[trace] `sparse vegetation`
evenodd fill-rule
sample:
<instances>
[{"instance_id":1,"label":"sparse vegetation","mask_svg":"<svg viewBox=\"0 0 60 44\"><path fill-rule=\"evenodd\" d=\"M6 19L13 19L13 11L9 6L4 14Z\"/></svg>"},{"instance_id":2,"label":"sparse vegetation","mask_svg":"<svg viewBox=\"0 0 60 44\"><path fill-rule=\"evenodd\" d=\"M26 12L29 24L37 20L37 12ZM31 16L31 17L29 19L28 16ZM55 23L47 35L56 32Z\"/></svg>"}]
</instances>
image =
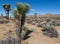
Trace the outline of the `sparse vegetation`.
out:
<instances>
[{"instance_id":1,"label":"sparse vegetation","mask_svg":"<svg viewBox=\"0 0 60 44\"><path fill-rule=\"evenodd\" d=\"M49 36L52 37L58 37L58 33L56 29L54 28L56 27L51 26L53 25L48 24L43 26L43 30L42 30L44 34Z\"/></svg>"},{"instance_id":2,"label":"sparse vegetation","mask_svg":"<svg viewBox=\"0 0 60 44\"><path fill-rule=\"evenodd\" d=\"M29 30L28 29L28 28L24 26L21 28L25 31Z\"/></svg>"},{"instance_id":3,"label":"sparse vegetation","mask_svg":"<svg viewBox=\"0 0 60 44\"><path fill-rule=\"evenodd\" d=\"M47 18L46 22L47 20L47 22L51 21L51 18Z\"/></svg>"},{"instance_id":4,"label":"sparse vegetation","mask_svg":"<svg viewBox=\"0 0 60 44\"><path fill-rule=\"evenodd\" d=\"M26 40L27 41L29 41L25 44L30 44L28 43L32 44L33 41L34 43L35 44L36 40L37 41L39 42L36 44L40 44L41 43L42 44L42 40L45 44L46 40L48 42L52 41L53 43L51 44L54 44L54 42L58 43L57 42L60 44L60 34L59 36L60 32L60 29L59 31L60 27L60 19L59 15L58 17L53 15L52 17L50 14L49 14L45 16L46 15L37 15L37 13L33 14L35 15L27 16L26 18L26 13L28 13L30 8L30 5L26 3L16 3L16 7L14 8L12 12L13 12L12 16L13 14L13 17L9 18L9 11L11 10L10 7L12 5L8 4L4 4L2 5L6 13L6 16L3 16L3 14L1 14L0 21L0 44L22 44L22 42ZM54 37L56 38L53 38Z\"/></svg>"}]
</instances>

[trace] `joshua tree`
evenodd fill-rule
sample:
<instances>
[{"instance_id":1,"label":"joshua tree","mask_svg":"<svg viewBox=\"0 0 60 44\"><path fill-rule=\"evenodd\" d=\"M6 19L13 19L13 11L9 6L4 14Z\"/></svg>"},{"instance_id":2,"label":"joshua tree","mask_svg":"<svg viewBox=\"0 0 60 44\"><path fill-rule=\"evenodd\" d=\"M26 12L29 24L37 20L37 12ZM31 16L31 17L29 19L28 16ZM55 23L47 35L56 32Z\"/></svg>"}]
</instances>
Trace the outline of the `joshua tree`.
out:
<instances>
[{"instance_id":1,"label":"joshua tree","mask_svg":"<svg viewBox=\"0 0 60 44\"><path fill-rule=\"evenodd\" d=\"M4 4L2 5L6 13L7 18L9 19L9 14L10 8L10 4Z\"/></svg>"},{"instance_id":2,"label":"joshua tree","mask_svg":"<svg viewBox=\"0 0 60 44\"><path fill-rule=\"evenodd\" d=\"M37 13L34 13L34 17L36 18L37 17Z\"/></svg>"},{"instance_id":3,"label":"joshua tree","mask_svg":"<svg viewBox=\"0 0 60 44\"><path fill-rule=\"evenodd\" d=\"M22 32L22 28L24 25L26 14L28 11L30 6L28 4L22 3L17 3L16 7L17 9L16 10L18 11L14 11L18 13L14 15L15 17L18 21L17 24L18 22L17 26L18 24L18 29L17 27L18 32L17 32L20 39L20 43L22 38L21 37Z\"/></svg>"},{"instance_id":4,"label":"joshua tree","mask_svg":"<svg viewBox=\"0 0 60 44\"><path fill-rule=\"evenodd\" d=\"M34 13L34 19L37 23L37 13Z\"/></svg>"}]
</instances>

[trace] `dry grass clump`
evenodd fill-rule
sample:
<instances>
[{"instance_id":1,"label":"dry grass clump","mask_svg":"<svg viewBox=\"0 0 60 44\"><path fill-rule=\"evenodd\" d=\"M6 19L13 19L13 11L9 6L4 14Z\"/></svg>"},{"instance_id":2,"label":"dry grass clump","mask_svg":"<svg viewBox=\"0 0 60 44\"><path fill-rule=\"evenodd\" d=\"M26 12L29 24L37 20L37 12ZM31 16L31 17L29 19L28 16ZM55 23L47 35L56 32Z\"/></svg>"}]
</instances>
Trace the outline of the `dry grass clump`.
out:
<instances>
[{"instance_id":1,"label":"dry grass clump","mask_svg":"<svg viewBox=\"0 0 60 44\"><path fill-rule=\"evenodd\" d=\"M47 24L43 26L43 30L42 30L44 35L48 35L50 37L58 37L58 33L56 29L54 28L56 27L51 26L53 25Z\"/></svg>"}]
</instances>

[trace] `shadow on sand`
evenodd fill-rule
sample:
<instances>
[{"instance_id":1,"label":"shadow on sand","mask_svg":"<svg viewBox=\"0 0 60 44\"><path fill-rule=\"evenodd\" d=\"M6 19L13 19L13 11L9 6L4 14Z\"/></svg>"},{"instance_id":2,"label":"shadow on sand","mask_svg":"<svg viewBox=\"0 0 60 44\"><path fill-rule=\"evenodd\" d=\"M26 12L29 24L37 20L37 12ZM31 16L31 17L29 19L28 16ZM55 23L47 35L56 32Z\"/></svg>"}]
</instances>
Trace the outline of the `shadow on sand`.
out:
<instances>
[{"instance_id":1,"label":"shadow on sand","mask_svg":"<svg viewBox=\"0 0 60 44\"><path fill-rule=\"evenodd\" d=\"M28 35L30 34L34 31L28 30L27 30L25 35L24 36L23 40L25 40L31 37Z\"/></svg>"}]
</instances>

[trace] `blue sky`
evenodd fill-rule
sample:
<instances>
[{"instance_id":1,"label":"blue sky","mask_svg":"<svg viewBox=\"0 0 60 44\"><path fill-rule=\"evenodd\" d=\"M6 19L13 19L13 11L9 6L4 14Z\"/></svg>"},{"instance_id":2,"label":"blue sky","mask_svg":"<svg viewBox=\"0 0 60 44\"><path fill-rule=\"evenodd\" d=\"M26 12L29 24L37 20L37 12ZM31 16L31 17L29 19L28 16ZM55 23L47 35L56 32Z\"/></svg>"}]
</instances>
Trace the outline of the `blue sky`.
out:
<instances>
[{"instance_id":1,"label":"blue sky","mask_svg":"<svg viewBox=\"0 0 60 44\"><path fill-rule=\"evenodd\" d=\"M30 5L30 10L28 14L29 15L31 15L35 13L35 12L39 14L44 14L49 13L56 14L60 14L60 0L0 0L0 14L3 13L1 14L5 14L5 12L2 6L2 4L8 4L6 3L11 4L11 9L15 8L16 4L16 2L18 2L29 3ZM12 15L12 12L10 10L10 15Z\"/></svg>"}]
</instances>

